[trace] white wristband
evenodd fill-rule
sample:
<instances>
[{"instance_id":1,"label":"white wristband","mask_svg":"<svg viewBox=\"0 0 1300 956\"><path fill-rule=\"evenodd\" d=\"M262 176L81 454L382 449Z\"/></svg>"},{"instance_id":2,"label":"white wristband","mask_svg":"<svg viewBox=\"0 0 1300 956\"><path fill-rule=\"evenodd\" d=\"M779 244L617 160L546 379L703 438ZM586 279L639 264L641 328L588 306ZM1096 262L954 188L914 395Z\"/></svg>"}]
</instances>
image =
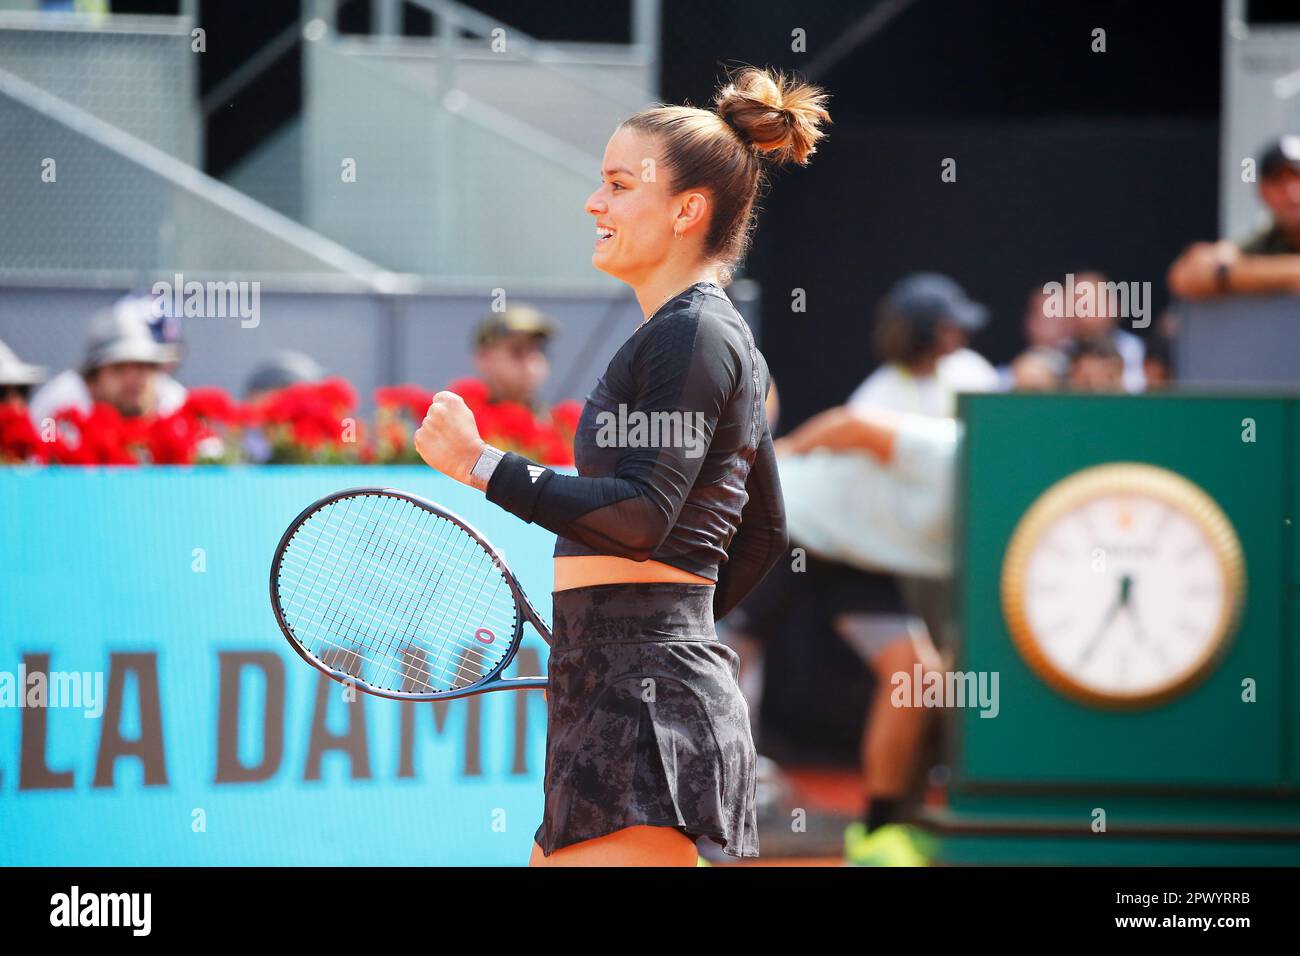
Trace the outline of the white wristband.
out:
<instances>
[{"instance_id":1,"label":"white wristband","mask_svg":"<svg viewBox=\"0 0 1300 956\"><path fill-rule=\"evenodd\" d=\"M471 471L471 485L480 490L486 490L488 483L495 468L504 456L504 452L490 445L485 445L483 451Z\"/></svg>"}]
</instances>

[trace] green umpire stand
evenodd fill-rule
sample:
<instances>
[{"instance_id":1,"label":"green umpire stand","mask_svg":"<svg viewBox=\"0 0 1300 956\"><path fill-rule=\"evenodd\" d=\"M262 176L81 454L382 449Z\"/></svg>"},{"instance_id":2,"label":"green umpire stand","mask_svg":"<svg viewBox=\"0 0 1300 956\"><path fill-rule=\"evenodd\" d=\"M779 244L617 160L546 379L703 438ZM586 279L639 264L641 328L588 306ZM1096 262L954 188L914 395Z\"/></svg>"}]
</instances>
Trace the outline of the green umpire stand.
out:
<instances>
[{"instance_id":1,"label":"green umpire stand","mask_svg":"<svg viewBox=\"0 0 1300 956\"><path fill-rule=\"evenodd\" d=\"M956 527L957 640L951 665L927 706L943 706L948 725L950 778L945 803L925 810L920 820L938 837L938 864L1295 865L1300 862L1300 566L1295 521L1300 501L1300 398L1280 394L1173 392L1153 395L1003 394L963 396Z\"/></svg>"}]
</instances>

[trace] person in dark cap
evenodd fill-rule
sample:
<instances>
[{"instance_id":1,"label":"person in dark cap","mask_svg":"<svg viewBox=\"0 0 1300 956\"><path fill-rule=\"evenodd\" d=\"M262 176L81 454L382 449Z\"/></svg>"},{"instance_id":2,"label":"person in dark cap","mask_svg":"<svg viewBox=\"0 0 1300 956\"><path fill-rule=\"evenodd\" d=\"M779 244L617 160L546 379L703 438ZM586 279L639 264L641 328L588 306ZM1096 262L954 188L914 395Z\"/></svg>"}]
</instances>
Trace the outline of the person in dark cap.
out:
<instances>
[{"instance_id":1,"label":"person in dark cap","mask_svg":"<svg viewBox=\"0 0 1300 956\"><path fill-rule=\"evenodd\" d=\"M314 359L302 352L291 350L281 350L271 354L254 368L244 384L244 399L251 406L257 405L281 389L298 384L322 382L326 377L326 372ZM245 427L242 442L245 456L249 462L260 464L269 460L274 450L270 441L260 426Z\"/></svg>"},{"instance_id":2,"label":"person in dark cap","mask_svg":"<svg viewBox=\"0 0 1300 956\"><path fill-rule=\"evenodd\" d=\"M95 314L88 323L83 358L79 368L65 370L44 385L31 398L29 415L38 428L45 419L70 406L87 414L95 403L105 403L114 407L123 417L135 417L155 412L168 414L177 399L183 403L185 394L182 386L179 396L169 395L167 406L160 402L159 378L167 366L179 360L176 346L161 343L154 338L145 314L121 300L115 306Z\"/></svg>"},{"instance_id":3,"label":"person in dark cap","mask_svg":"<svg viewBox=\"0 0 1300 956\"><path fill-rule=\"evenodd\" d=\"M998 387L997 370L980 355L965 346L969 335L988 324L988 308L971 300L953 279L938 273L920 272L907 275L896 283L879 304L872 346L881 364L849 397L848 404L853 407L873 407L925 415L950 416L955 413L955 395L961 391L992 391Z\"/></svg>"},{"instance_id":4,"label":"person in dark cap","mask_svg":"<svg viewBox=\"0 0 1300 956\"><path fill-rule=\"evenodd\" d=\"M0 405L11 405L22 411L26 410L28 397L32 387L45 381L46 375L43 367L28 364L20 360L4 341L0 340Z\"/></svg>"},{"instance_id":5,"label":"person in dark cap","mask_svg":"<svg viewBox=\"0 0 1300 956\"><path fill-rule=\"evenodd\" d=\"M326 376L324 369L311 357L301 352L289 350L275 352L256 367L245 382L244 391L245 400L253 404L264 396L293 384L321 382Z\"/></svg>"},{"instance_id":6,"label":"person in dark cap","mask_svg":"<svg viewBox=\"0 0 1300 956\"><path fill-rule=\"evenodd\" d=\"M530 305L518 304L499 312L488 313L476 328L474 338L476 372L487 388L491 402L510 401L524 405L537 414L545 413L538 394L549 374L550 366L545 350L556 330L555 324L551 318Z\"/></svg>"},{"instance_id":7,"label":"person in dark cap","mask_svg":"<svg viewBox=\"0 0 1300 956\"><path fill-rule=\"evenodd\" d=\"M1257 164L1259 197L1272 216L1269 225L1242 239L1192 243L1171 265L1166 278L1171 292L1183 298L1202 298L1234 294L1300 294L1300 136L1286 135L1269 145L1260 156Z\"/></svg>"},{"instance_id":8,"label":"person in dark cap","mask_svg":"<svg viewBox=\"0 0 1300 956\"><path fill-rule=\"evenodd\" d=\"M899 279L879 303L872 345L881 365L852 393L846 406L830 416L853 421L890 421L896 417L928 425L952 419L956 412L956 394L965 391L993 391L999 387L996 368L966 344L969 336L988 324L989 309L971 299L956 281L937 272L916 272ZM936 669L939 659L933 638L949 600L945 580L922 576L917 569L873 563L871 567L848 567L840 560L811 568L831 581L828 604L833 605L832 630L853 648L877 677L879 687L888 687L890 675ZM924 716L913 709L890 707L886 694L875 693L863 738L866 800L861 818L845 831L845 853L847 860L912 865L923 863L924 852L901 825L906 789L918 751ZM813 554L814 544L800 542Z\"/></svg>"}]
</instances>

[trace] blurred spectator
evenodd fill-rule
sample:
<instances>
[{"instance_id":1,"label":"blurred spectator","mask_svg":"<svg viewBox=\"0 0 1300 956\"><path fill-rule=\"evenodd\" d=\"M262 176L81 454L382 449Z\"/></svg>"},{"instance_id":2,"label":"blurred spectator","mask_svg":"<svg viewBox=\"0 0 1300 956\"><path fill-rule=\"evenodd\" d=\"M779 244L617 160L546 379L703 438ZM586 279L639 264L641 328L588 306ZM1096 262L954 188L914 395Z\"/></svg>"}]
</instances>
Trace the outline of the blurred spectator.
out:
<instances>
[{"instance_id":1,"label":"blurred spectator","mask_svg":"<svg viewBox=\"0 0 1300 956\"><path fill-rule=\"evenodd\" d=\"M1084 391L1111 392L1124 390L1125 362L1112 340L1104 337L1085 339L1077 342L1072 352L1069 371L1069 383L1072 388Z\"/></svg>"},{"instance_id":2,"label":"blurred spectator","mask_svg":"<svg viewBox=\"0 0 1300 956\"><path fill-rule=\"evenodd\" d=\"M1051 350L1059 356L1060 374L1062 378L1068 361L1067 354L1070 343L1070 319L1064 315L1052 315L1048 305L1050 298L1041 285L1030 291L1023 319L1023 330L1027 349L1021 356L1031 353L1037 354L1041 360L1047 357L1045 350ZM1019 387L1014 380L1014 361L998 367L999 389L1010 390ZM1035 376L1034 380L1041 383L1041 376ZM1033 364L1041 365L1041 361Z\"/></svg>"},{"instance_id":3,"label":"blurred spectator","mask_svg":"<svg viewBox=\"0 0 1300 956\"><path fill-rule=\"evenodd\" d=\"M1070 343L1071 327L1069 318L1064 315L1052 315L1047 305L1051 297L1040 285L1031 291L1027 305L1024 320L1024 328L1027 344L1030 348L1039 347L1049 348L1064 352Z\"/></svg>"},{"instance_id":4,"label":"blurred spectator","mask_svg":"<svg viewBox=\"0 0 1300 956\"><path fill-rule=\"evenodd\" d=\"M1168 387L1174 380L1173 352L1171 339L1166 335L1158 332L1148 339L1144 359L1144 367L1148 390Z\"/></svg>"},{"instance_id":5,"label":"blurred spectator","mask_svg":"<svg viewBox=\"0 0 1300 956\"><path fill-rule=\"evenodd\" d=\"M320 383L326 379L325 370L313 359L304 353L292 350L282 350L273 353L252 370L244 385L244 397L250 407L256 407L281 390L294 385ZM260 464L270 461L276 450L261 425L251 425L243 431L242 447L248 462Z\"/></svg>"},{"instance_id":6,"label":"blurred spectator","mask_svg":"<svg viewBox=\"0 0 1300 956\"><path fill-rule=\"evenodd\" d=\"M1272 217L1269 225L1254 233L1235 241L1197 242L1189 246L1171 265L1167 277L1169 288L1175 295L1186 298L1202 298L1234 294L1300 294L1300 136L1287 135L1268 146L1258 160L1258 195Z\"/></svg>"},{"instance_id":7,"label":"blurred spectator","mask_svg":"<svg viewBox=\"0 0 1300 956\"><path fill-rule=\"evenodd\" d=\"M841 406L817 414L775 442L792 537L803 539L825 557L856 566L930 578L946 578L952 574L952 522L955 470L960 424L955 418L914 415L878 409ZM787 471L805 493L792 493L786 482Z\"/></svg>"},{"instance_id":8,"label":"blurred spectator","mask_svg":"<svg viewBox=\"0 0 1300 956\"><path fill-rule=\"evenodd\" d=\"M934 576L934 568L921 568L904 560L874 560L835 572L854 579L847 588L858 596L833 602L839 609L830 622L835 632L859 654L879 680L865 730L863 760L870 769L865 784L868 800L861 820L846 831L846 857L857 863L917 863L924 857L915 831L902 824L904 793L911 776L924 717L910 710L890 707L883 692L892 674L917 668L934 669L939 658L930 634L942 624L947 598L946 582ZM961 392L997 390L998 373L981 355L966 347L969 334L988 324L988 308L971 300L953 279L937 273L913 273L896 282L879 306L872 346L882 364L852 393L843 412L870 415L885 412L949 419L956 413L956 395ZM887 547L899 545L913 558L918 544L905 520L902 533L891 537L888 531L874 536ZM791 539L805 541L810 551L838 559L826 536L809 531L800 540L791 521ZM806 423L783 443L788 449L810 433ZM924 498L927 483L917 482ZM861 484L854 490L869 494Z\"/></svg>"},{"instance_id":9,"label":"blurred spectator","mask_svg":"<svg viewBox=\"0 0 1300 956\"><path fill-rule=\"evenodd\" d=\"M951 574L951 519L958 427L954 419L846 406L821 413L776 442L792 546L807 554L803 568L781 561L727 620L728 643L749 644L744 655L748 668L758 646L781 640L788 630L817 622L857 653L874 677L860 746L865 802L861 816L845 832L845 860L860 865L923 865L928 851L921 833L907 823L906 801L916 772L927 715L923 708L895 707L891 699L899 673L911 678L944 666L924 623L908 610L896 574L941 578Z\"/></svg>"},{"instance_id":10,"label":"blurred spectator","mask_svg":"<svg viewBox=\"0 0 1300 956\"><path fill-rule=\"evenodd\" d=\"M778 638L791 621L809 622L808 604L821 608L823 624L859 653L876 678L863 734L865 811L845 832L845 858L864 865L923 864L929 849L919 831L906 823L908 788L920 757L925 714L917 709L889 706L895 676L952 666L929 635L940 631L919 622L920 604L907 593L907 584L926 583L925 598L942 621L948 613L942 590L952 574L956 462L962 425L955 418L897 412L867 405L846 405L819 413L776 442L791 543L811 556L804 574L791 574L779 565L725 623L729 641L751 642L745 661L757 656L756 647ZM1059 332L1040 338L1011 365L1018 389L1056 389L1068 371ZM1104 337L1081 344L1072 368L1078 381L1093 389L1120 390L1124 363L1112 339ZM905 609L890 581L895 578L904 586Z\"/></svg>"},{"instance_id":11,"label":"blurred spectator","mask_svg":"<svg viewBox=\"0 0 1300 956\"><path fill-rule=\"evenodd\" d=\"M158 396L157 409L160 414L169 414L184 406L188 391L173 376L184 357L185 350L181 317L169 315L165 298L149 293L137 293L123 297L114 307L137 312L145 320L155 341L171 348L175 357L171 361L164 363L154 383Z\"/></svg>"},{"instance_id":12,"label":"blurred spectator","mask_svg":"<svg viewBox=\"0 0 1300 956\"><path fill-rule=\"evenodd\" d=\"M20 360L7 344L0 340L0 405L10 406L25 412L31 388L43 382L46 377L44 368L28 364Z\"/></svg>"},{"instance_id":13,"label":"blurred spectator","mask_svg":"<svg viewBox=\"0 0 1300 956\"><path fill-rule=\"evenodd\" d=\"M1052 391L1060 388L1064 381L1068 370L1069 360L1066 354L1053 347L1043 346L1035 346L1020 354L1009 366L1010 388L1016 391Z\"/></svg>"},{"instance_id":14,"label":"blurred spectator","mask_svg":"<svg viewBox=\"0 0 1300 956\"><path fill-rule=\"evenodd\" d=\"M1141 338L1134 334L1118 327L1118 318L1111 309L1111 297L1104 289L1109 280L1104 274L1097 272L1083 272L1076 275L1073 286L1077 290L1089 284L1093 284L1092 299L1095 305L1090 315L1073 315L1070 327L1070 337L1076 345L1087 340L1104 340L1110 342L1120 357L1122 366L1122 388L1131 393L1141 393L1146 386L1143 362L1145 347Z\"/></svg>"},{"instance_id":15,"label":"blurred spectator","mask_svg":"<svg viewBox=\"0 0 1300 956\"><path fill-rule=\"evenodd\" d=\"M79 368L66 370L49 381L32 396L29 413L36 426L65 408L72 407L87 415L98 401L112 406L124 417L136 417L150 413L169 414L183 405L185 391L180 385L180 402L176 403L176 392L162 368L178 359L176 347L155 341L145 316L135 304L123 299L113 307L95 314L90 320L86 334L84 356ZM167 404L160 402L160 383Z\"/></svg>"},{"instance_id":16,"label":"blurred spectator","mask_svg":"<svg viewBox=\"0 0 1300 956\"><path fill-rule=\"evenodd\" d=\"M515 402L528 408L538 417L547 413L540 400L540 390L549 375L550 368L546 348L555 331L554 321L531 305L519 304L500 312L488 312L475 331L475 363L477 374L487 388L489 402Z\"/></svg>"},{"instance_id":17,"label":"blurred spectator","mask_svg":"<svg viewBox=\"0 0 1300 956\"><path fill-rule=\"evenodd\" d=\"M301 352L290 350L283 350L274 353L254 368L244 384L244 399L254 405L269 394L291 385L301 383L318 383L326 378L325 370L311 357Z\"/></svg>"},{"instance_id":18,"label":"blurred spectator","mask_svg":"<svg viewBox=\"0 0 1300 956\"><path fill-rule=\"evenodd\" d=\"M955 395L961 391L987 391L997 389L997 371L979 354L965 347L968 335L988 323L988 309L970 300L955 281L938 273L912 273L897 282L879 304L872 348L881 364L848 398L849 406L870 407L937 416L951 416L955 411Z\"/></svg>"}]
</instances>

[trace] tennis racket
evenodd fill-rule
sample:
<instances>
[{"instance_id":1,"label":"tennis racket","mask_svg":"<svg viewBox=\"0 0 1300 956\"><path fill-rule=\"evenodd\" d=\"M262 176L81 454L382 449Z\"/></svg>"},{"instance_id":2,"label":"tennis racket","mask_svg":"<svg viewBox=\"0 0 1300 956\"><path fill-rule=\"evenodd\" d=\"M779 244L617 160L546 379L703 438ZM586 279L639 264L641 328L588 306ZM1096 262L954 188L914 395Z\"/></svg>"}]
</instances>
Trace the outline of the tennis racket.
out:
<instances>
[{"instance_id":1,"label":"tennis racket","mask_svg":"<svg viewBox=\"0 0 1300 956\"><path fill-rule=\"evenodd\" d=\"M519 649L526 621L550 644L552 634L497 551L468 523L440 506L411 494L388 488L355 488L332 494L308 506L282 535L270 569L270 597L277 622L296 653L333 679L381 697L402 700L451 699L500 690L545 689L545 677L501 677Z\"/></svg>"}]
</instances>

